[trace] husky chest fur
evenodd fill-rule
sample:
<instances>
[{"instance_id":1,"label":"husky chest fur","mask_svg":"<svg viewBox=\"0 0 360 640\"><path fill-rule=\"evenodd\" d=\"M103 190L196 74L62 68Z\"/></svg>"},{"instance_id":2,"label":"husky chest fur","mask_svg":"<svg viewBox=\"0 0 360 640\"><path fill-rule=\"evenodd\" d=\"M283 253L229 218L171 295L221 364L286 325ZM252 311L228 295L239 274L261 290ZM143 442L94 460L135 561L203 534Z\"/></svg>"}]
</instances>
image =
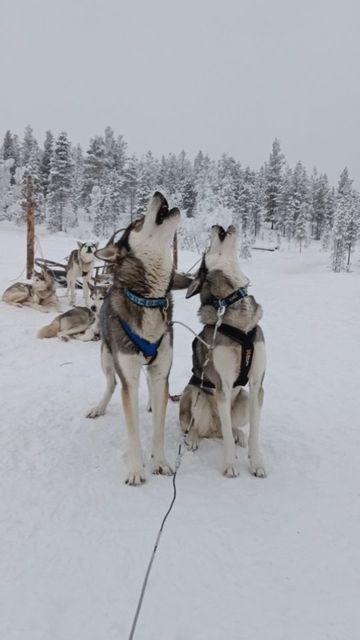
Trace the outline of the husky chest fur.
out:
<instances>
[{"instance_id":1,"label":"husky chest fur","mask_svg":"<svg viewBox=\"0 0 360 640\"><path fill-rule=\"evenodd\" d=\"M103 304L100 316L100 323L102 342L102 365L106 378L106 390L99 404L88 413L88 417L95 417L103 414L114 391L117 376L121 381L123 410L128 431L129 449L129 472L126 483L139 484L145 480L143 460L139 434L138 401L139 376L143 365L147 365L152 409L153 430L152 460L154 473L170 474L171 470L166 460L164 450L164 427L168 390L168 378L172 360L172 330L169 325L172 315L172 303L171 290L174 273L171 245L180 216L179 209L169 209L167 200L157 191L150 202L146 215L130 224L119 241L98 251L97 257L113 264L113 285Z\"/></svg>"},{"instance_id":2,"label":"husky chest fur","mask_svg":"<svg viewBox=\"0 0 360 640\"><path fill-rule=\"evenodd\" d=\"M263 381L265 369L265 350L263 334L258 323L262 316L262 308L247 291L249 281L240 268L237 255L237 232L231 225L226 232L222 227L215 225L212 229L210 248L204 254L201 266L194 281L188 288L187 297L200 293L201 303L199 315L204 327L199 336L206 344L195 338L193 344L193 374L180 401L180 421L182 430L187 433L190 448L197 448L199 438L206 437L222 436L224 441L224 474L229 477L238 475L234 441L244 445L247 439L240 429L249 423L249 449L250 469L254 475L265 476L265 470L259 443L259 428L260 414L263 398ZM241 387L249 381L249 394Z\"/></svg>"}]
</instances>

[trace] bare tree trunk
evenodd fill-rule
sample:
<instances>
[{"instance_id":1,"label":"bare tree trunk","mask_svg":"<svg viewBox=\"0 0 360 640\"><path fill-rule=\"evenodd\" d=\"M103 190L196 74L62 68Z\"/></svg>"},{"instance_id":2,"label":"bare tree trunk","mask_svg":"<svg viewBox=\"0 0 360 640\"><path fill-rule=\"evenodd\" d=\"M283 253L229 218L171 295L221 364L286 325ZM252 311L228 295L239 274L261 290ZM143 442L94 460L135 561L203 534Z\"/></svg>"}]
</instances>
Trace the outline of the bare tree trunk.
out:
<instances>
[{"instance_id":1,"label":"bare tree trunk","mask_svg":"<svg viewBox=\"0 0 360 640\"><path fill-rule=\"evenodd\" d=\"M33 273L34 267L34 210L33 199L32 197L33 193L32 180L30 174L27 178L27 263L27 279L31 279Z\"/></svg>"}]
</instances>

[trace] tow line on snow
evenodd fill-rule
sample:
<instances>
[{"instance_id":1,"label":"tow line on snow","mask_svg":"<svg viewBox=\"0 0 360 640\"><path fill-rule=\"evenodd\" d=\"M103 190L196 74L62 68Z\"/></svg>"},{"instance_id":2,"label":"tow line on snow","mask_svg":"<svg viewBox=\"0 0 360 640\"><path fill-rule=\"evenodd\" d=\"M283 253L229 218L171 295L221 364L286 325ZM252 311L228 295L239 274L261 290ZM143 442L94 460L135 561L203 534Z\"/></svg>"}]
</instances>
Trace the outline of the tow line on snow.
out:
<instances>
[{"instance_id":1,"label":"tow line on snow","mask_svg":"<svg viewBox=\"0 0 360 640\"><path fill-rule=\"evenodd\" d=\"M158 532L148 566L146 571L141 590L139 599L135 613L130 633L128 640L133 640L137 623L141 608L153 562L159 545L160 540L166 521L173 507L177 496L176 481L177 472L180 466L182 457L184 452L183 448L185 444L185 440L187 433L184 433L182 440L179 444L178 451L175 463L175 469L172 480L173 490L173 496L168 509L163 519Z\"/></svg>"},{"instance_id":2,"label":"tow line on snow","mask_svg":"<svg viewBox=\"0 0 360 640\"><path fill-rule=\"evenodd\" d=\"M177 496L176 481L177 473L180 467L181 461L186 445L186 438L193 425L193 418L192 418L178 446L178 451L175 462L175 471L172 479L173 491L173 496L170 504L161 523L143 582L130 633L128 640L133 640L136 627L142 605L143 599L146 591L148 580L152 567L166 521L173 507ZM194 334L196 338L204 344L208 348L208 352L202 368L201 383L194 407L195 407L200 395L200 389L202 388L205 369L211 358L215 343L218 328L221 324L225 308L221 306L217 311L217 321L214 327L214 332L211 346L201 338L187 325L178 321L173 321L169 324L179 324L185 327Z\"/></svg>"}]
</instances>

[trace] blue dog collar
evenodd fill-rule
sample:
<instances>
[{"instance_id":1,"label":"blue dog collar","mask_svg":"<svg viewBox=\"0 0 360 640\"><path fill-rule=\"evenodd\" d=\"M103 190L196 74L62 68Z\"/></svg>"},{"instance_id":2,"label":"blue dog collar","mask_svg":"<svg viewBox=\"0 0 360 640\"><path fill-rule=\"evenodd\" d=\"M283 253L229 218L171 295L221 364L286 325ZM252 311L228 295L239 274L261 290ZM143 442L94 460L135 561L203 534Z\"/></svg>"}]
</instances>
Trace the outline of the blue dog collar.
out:
<instances>
[{"instance_id":1,"label":"blue dog collar","mask_svg":"<svg viewBox=\"0 0 360 640\"><path fill-rule=\"evenodd\" d=\"M136 294L127 288L125 286L124 291L126 298L139 306L150 308L162 308L167 309L169 304L169 300L165 297L157 298L145 298Z\"/></svg>"}]
</instances>

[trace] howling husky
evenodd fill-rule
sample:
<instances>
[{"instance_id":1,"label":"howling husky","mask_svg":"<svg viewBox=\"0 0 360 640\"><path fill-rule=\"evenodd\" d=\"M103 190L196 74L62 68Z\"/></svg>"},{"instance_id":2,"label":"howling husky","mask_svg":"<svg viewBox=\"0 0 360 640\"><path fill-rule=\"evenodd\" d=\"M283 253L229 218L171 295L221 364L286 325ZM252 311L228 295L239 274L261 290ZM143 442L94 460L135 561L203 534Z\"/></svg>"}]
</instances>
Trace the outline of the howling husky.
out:
<instances>
[{"instance_id":1,"label":"howling husky","mask_svg":"<svg viewBox=\"0 0 360 640\"><path fill-rule=\"evenodd\" d=\"M265 477L266 473L259 443L259 432L260 414L263 401L263 383L266 362L263 332L258 323L262 316L262 308L247 291L249 281L240 269L237 251L237 233L232 225L225 231L220 225L213 226L210 246L204 254L198 273L188 289L186 298L200 293L201 306L198 313L204 327L199 336L204 342L196 338L193 343L193 374L180 400L180 422L182 430L186 433L189 447L196 450L199 437L222 437L224 444L224 460L223 471L225 476L232 477L239 475L235 452L235 441L245 446L246 440L241 428L249 422L249 435L248 452L251 472L258 477ZM243 388L249 381L249 395Z\"/></svg>"},{"instance_id":2,"label":"howling husky","mask_svg":"<svg viewBox=\"0 0 360 640\"><path fill-rule=\"evenodd\" d=\"M53 278L44 268L41 272L34 272L31 284L17 282L6 289L2 296L2 300L11 305L20 307L27 306L45 313L49 312L51 307L59 308L59 303L56 294L55 284Z\"/></svg>"},{"instance_id":3,"label":"howling husky","mask_svg":"<svg viewBox=\"0 0 360 640\"><path fill-rule=\"evenodd\" d=\"M165 457L164 446L164 427L168 393L168 380L172 359L173 332L170 324L173 306L171 291L174 280L174 270L171 246L181 214L177 208L169 209L167 201L161 193L156 192L149 203L146 215L132 222L118 241L97 251L96 256L114 265L113 276L113 285L103 304L100 315L102 346L102 367L106 377L106 390L99 404L88 412L88 418L94 418L104 413L114 391L117 374L122 386L122 401L129 442L129 470L126 482L131 485L138 485L145 481L143 458L139 432L138 399L139 378L142 367L146 364L149 377L153 425L152 459L153 463L153 473L169 475L172 471Z\"/></svg>"},{"instance_id":4,"label":"howling husky","mask_svg":"<svg viewBox=\"0 0 360 640\"><path fill-rule=\"evenodd\" d=\"M88 285L91 280L92 272L95 261L95 253L98 247L98 243L84 243L78 242L78 249L74 249L69 255L66 271L67 285L70 305L75 303L75 287L77 279L81 277L83 281L83 293L85 304L89 306L89 289Z\"/></svg>"}]
</instances>

